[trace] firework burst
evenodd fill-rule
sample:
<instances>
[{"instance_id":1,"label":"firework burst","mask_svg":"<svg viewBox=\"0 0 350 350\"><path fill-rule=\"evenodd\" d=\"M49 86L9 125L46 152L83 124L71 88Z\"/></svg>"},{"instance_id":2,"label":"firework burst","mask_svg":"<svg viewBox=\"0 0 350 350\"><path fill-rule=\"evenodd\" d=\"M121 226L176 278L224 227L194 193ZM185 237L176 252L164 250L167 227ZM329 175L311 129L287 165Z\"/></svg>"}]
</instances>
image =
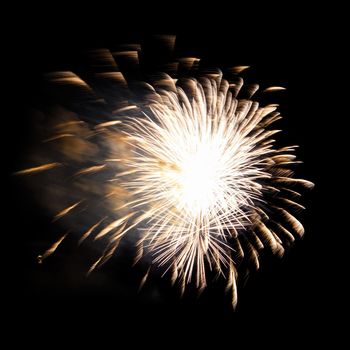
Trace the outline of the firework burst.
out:
<instances>
[{"instance_id":1,"label":"firework burst","mask_svg":"<svg viewBox=\"0 0 350 350\"><path fill-rule=\"evenodd\" d=\"M53 172L61 171L55 178L71 178L70 189L64 200L72 202L56 213L55 221L71 215L83 206L85 215L96 219L84 228L79 243L90 238L94 241L105 239L106 249L91 267L89 272L105 263L114 253L122 237L129 234L137 248L136 261L150 255L150 263L171 276L173 282L179 281L182 289L193 280L199 290L207 286L207 271L212 270L226 278L228 287L232 292L232 304L236 305L237 297L236 279L243 259L250 268L259 268L259 251L265 248L282 257L285 246L293 242L296 236L303 236L304 228L292 213L304 207L294 201L299 196L294 187L313 187L312 182L294 178L290 167L297 162L293 153L295 147L275 148L273 136L279 131L269 127L280 118L276 105L261 106L252 98L259 86L254 85L244 88L243 80L235 76L227 80L220 71L202 73L197 68L198 59L188 58L179 60L183 70L187 67L186 78L174 79L173 64L168 66L168 74L162 73L150 83L139 83L136 88L127 88L127 81L117 67L118 60L134 63L138 60L140 47L134 46L123 51L112 54L105 50L94 52L93 59L102 70L85 80L70 72L60 72L49 75L50 83L84 91L85 105L101 103L104 117L97 122L84 120L77 114L54 123L44 141L51 144L50 162L20 171L17 174L50 173L48 182L52 182ZM40 262L55 251L66 235L40 256ZM164 42L172 46L175 39L168 37ZM247 67L237 67L230 71L236 73ZM265 92L279 90L279 87L270 87ZM195 73L196 78L188 78L188 72ZM239 98L243 89L246 98ZM150 269L141 283L146 281ZM101 95L108 96L101 101Z\"/></svg>"}]
</instances>

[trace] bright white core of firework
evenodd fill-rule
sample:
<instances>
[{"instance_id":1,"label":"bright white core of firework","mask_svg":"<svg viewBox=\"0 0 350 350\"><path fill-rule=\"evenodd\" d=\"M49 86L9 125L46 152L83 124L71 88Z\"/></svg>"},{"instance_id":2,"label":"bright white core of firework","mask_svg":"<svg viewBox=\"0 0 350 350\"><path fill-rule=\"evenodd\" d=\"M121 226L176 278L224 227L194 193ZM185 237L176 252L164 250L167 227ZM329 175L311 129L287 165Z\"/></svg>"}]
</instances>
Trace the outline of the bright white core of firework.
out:
<instances>
[{"instance_id":1,"label":"bright white core of firework","mask_svg":"<svg viewBox=\"0 0 350 350\"><path fill-rule=\"evenodd\" d=\"M175 176L175 181L178 185L177 198L179 210L184 210L191 215L195 216L203 214L214 207L219 194L225 192L220 183L220 155L217 149L213 148L210 144L199 144L196 152L185 155L183 160L179 163L179 170Z\"/></svg>"}]
</instances>

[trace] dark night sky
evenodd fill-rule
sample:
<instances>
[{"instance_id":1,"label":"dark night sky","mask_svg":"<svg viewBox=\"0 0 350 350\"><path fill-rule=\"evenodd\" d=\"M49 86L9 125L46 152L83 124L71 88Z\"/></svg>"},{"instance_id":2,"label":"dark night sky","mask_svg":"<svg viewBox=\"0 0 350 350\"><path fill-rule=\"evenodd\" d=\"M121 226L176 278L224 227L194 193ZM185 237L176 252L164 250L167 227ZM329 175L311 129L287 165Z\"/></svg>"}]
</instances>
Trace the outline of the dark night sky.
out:
<instances>
[{"instance_id":1,"label":"dark night sky","mask_svg":"<svg viewBox=\"0 0 350 350\"><path fill-rule=\"evenodd\" d=\"M40 74L49 70L71 68L74 58L81 50L98 47L112 48L117 44L141 39L151 33L164 33L177 34L179 49L186 54L204 57L218 65L252 65L251 73L246 74L255 81L266 84L287 86L288 90L284 96L278 97L284 117L282 141L288 144L300 144L297 154L304 162L297 174L317 184L313 192L306 192L303 200L308 210L301 216L307 233L282 260L265 258L264 269L251 277L239 294L239 304L236 313L232 313L221 288L212 288L199 298L192 293L183 299L163 281L151 282L140 295L131 287L124 288L114 275L124 269L123 283L136 286L139 275L127 266L115 267L112 261L88 282L82 276L82 262L90 251L77 251L69 246L44 266L38 266L34 258L47 240L51 226L49 218L42 214L40 206L32 200L30 192L10 176L11 191L9 219L12 223L11 233L20 254L11 266L14 290L9 301L16 326L20 323L24 330L35 329L39 333L48 325L51 333L74 333L77 328L118 341L125 330L132 330L137 338L138 330L147 329L150 333L149 339L156 338L157 332L165 332L169 340L173 333L176 343L181 344L181 333L187 333L195 341L198 328L204 342L220 337L219 343L234 344L235 336L249 343L259 332L262 344L275 343L271 338L280 337L283 345L307 335L309 340L327 335L325 331L335 315L333 297L337 279L333 265L339 258L330 252L336 250L336 239L329 243L329 236L333 232L326 218L329 211L327 200L327 184L331 172L324 167L324 155L328 148L325 142L328 130L325 120L330 107L326 105L328 91L325 85L333 82L324 69L330 65L327 55L334 45L327 37L323 19L304 9L289 8L252 12L248 9L230 8L189 9L178 5L165 11L164 15L137 10L138 15L130 16L130 10L120 8L98 11L90 8L88 13L73 13L67 8L53 8L24 20L18 18L18 34L12 41L11 53L17 76L13 89L15 100L9 122L11 135L16 135L11 145L10 173L19 168L31 143L30 126L23 111L32 104L37 94ZM162 295L159 303L152 302L155 293Z\"/></svg>"}]
</instances>

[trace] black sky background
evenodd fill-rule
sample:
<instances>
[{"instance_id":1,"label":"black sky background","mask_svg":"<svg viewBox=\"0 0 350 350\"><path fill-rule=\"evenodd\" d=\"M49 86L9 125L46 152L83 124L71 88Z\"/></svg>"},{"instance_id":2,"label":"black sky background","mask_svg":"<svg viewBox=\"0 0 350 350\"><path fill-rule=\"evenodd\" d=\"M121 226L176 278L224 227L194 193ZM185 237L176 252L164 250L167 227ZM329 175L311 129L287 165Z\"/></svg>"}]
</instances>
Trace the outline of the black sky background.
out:
<instances>
[{"instance_id":1,"label":"black sky background","mask_svg":"<svg viewBox=\"0 0 350 350\"><path fill-rule=\"evenodd\" d=\"M239 339L245 344L281 344L282 348L306 337L310 342L326 340L336 341L338 331L330 332L331 326L337 323L337 305L339 281L336 266L341 264L338 253L337 232L327 218L331 210L329 184L331 171L324 161L335 162L328 147L328 135L333 132L326 121L330 112L328 89L332 79L329 69L335 44L329 36L327 22L324 17L325 9L306 9L302 7L284 5L273 9L260 7L254 13L250 7L241 9L234 4L200 5L191 9L179 4L165 6L161 13L139 8L136 2L126 9L117 4L100 10L88 6L89 11L73 12L65 6L34 10L26 18L20 17L11 24L17 31L10 41L10 56L15 72L11 90L13 94L12 111L7 119L11 138L7 147L11 150L8 162L10 195L8 220L13 226L8 229L15 247L9 268L11 272L11 295L6 301L11 311L9 318L15 330L19 328L40 344L44 334L75 334L78 339L96 336L101 342L113 340L118 348L118 339L158 342L157 334L162 333L174 344L181 344L185 334L193 341L201 339L200 343L215 341L217 346L233 344ZM11 174L25 164L26 151L32 146L31 127L24 110L34 105L40 89L40 75L51 70L72 69L81 50L103 47L112 48L118 44L142 40L150 34L176 34L178 48L182 54L203 57L217 66L234 65L248 65L252 67L244 76L254 82L288 87L286 92L276 94L276 98L281 104L283 133L278 136L284 144L299 144L298 157L305 162L297 171L298 175L314 182L316 186L313 191L304 193L303 202L308 209L300 216L307 233L282 260L263 257L263 269L252 276L244 287L240 288L238 309L233 313L220 285L211 288L198 298L191 291L183 299L163 280L151 281L139 295L136 287L142 272L131 268L126 260L125 266L114 266L113 259L98 273L87 281L83 276L84 259L90 255L88 249L76 251L72 244L48 259L46 264L38 265L35 258L50 241L51 220L33 200L30 191ZM144 337L141 331L149 331Z\"/></svg>"}]
</instances>

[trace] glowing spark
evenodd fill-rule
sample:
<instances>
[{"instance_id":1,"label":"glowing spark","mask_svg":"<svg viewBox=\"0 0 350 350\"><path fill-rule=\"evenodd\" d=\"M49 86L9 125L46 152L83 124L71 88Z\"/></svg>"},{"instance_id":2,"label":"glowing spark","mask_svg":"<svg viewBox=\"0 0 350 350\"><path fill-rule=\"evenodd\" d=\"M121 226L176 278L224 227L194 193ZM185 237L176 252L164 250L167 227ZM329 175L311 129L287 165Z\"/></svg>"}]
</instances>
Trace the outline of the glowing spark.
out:
<instances>
[{"instance_id":1,"label":"glowing spark","mask_svg":"<svg viewBox=\"0 0 350 350\"><path fill-rule=\"evenodd\" d=\"M38 173L44 171L53 169L61 166L61 164L56 162L52 163L46 164L39 166L30 168L19 171L14 174L17 175L25 175L29 174Z\"/></svg>"},{"instance_id":2,"label":"glowing spark","mask_svg":"<svg viewBox=\"0 0 350 350\"><path fill-rule=\"evenodd\" d=\"M99 124L95 127L100 128L111 126L114 126L121 123L121 121L117 120L116 121L112 121L106 122Z\"/></svg>"},{"instance_id":3,"label":"glowing spark","mask_svg":"<svg viewBox=\"0 0 350 350\"><path fill-rule=\"evenodd\" d=\"M82 236L79 240L79 244L81 244L84 240L88 238L93 231L100 225L105 218L103 219L102 219L87 230Z\"/></svg>"},{"instance_id":4,"label":"glowing spark","mask_svg":"<svg viewBox=\"0 0 350 350\"><path fill-rule=\"evenodd\" d=\"M53 244L52 245L49 249L47 249L43 255L40 255L36 258L38 259L38 263L41 264L43 260L47 258L49 256L54 253L59 246L66 237L69 234L67 233L61 237Z\"/></svg>"},{"instance_id":5,"label":"glowing spark","mask_svg":"<svg viewBox=\"0 0 350 350\"><path fill-rule=\"evenodd\" d=\"M74 137L74 135L72 134L68 134L68 133L66 134L62 134L51 137L43 141L45 144L45 142L49 142L53 141L67 137Z\"/></svg>"},{"instance_id":6,"label":"glowing spark","mask_svg":"<svg viewBox=\"0 0 350 350\"><path fill-rule=\"evenodd\" d=\"M251 67L249 66L238 66L231 68L231 72L237 74L238 74Z\"/></svg>"},{"instance_id":7,"label":"glowing spark","mask_svg":"<svg viewBox=\"0 0 350 350\"><path fill-rule=\"evenodd\" d=\"M66 215L80 204L83 201L78 201L78 202L64 209L55 215L54 220L55 221Z\"/></svg>"},{"instance_id":8,"label":"glowing spark","mask_svg":"<svg viewBox=\"0 0 350 350\"><path fill-rule=\"evenodd\" d=\"M280 91L286 90L286 88L278 86L271 86L273 87L269 87L264 90L263 91L263 92L267 92Z\"/></svg>"},{"instance_id":9,"label":"glowing spark","mask_svg":"<svg viewBox=\"0 0 350 350\"><path fill-rule=\"evenodd\" d=\"M105 165L94 166L83 169L79 171L75 174L77 176L86 174L95 173L101 171L107 165L103 164Z\"/></svg>"},{"instance_id":10,"label":"glowing spark","mask_svg":"<svg viewBox=\"0 0 350 350\"><path fill-rule=\"evenodd\" d=\"M134 213L130 214L129 214L122 218L114 221L107 226L96 235L95 239L98 239L104 236L114 229L118 228L120 226L128 220L133 214Z\"/></svg>"},{"instance_id":11,"label":"glowing spark","mask_svg":"<svg viewBox=\"0 0 350 350\"><path fill-rule=\"evenodd\" d=\"M141 290L145 284L148 278L149 273L151 268L149 267L147 271L143 277L140 283L139 290L140 292Z\"/></svg>"},{"instance_id":12,"label":"glowing spark","mask_svg":"<svg viewBox=\"0 0 350 350\"><path fill-rule=\"evenodd\" d=\"M227 291L231 290L232 296L231 303L233 308L235 308L237 304L237 293L236 276L237 274L236 269L232 262L230 263L229 278L228 283L226 289Z\"/></svg>"}]
</instances>

